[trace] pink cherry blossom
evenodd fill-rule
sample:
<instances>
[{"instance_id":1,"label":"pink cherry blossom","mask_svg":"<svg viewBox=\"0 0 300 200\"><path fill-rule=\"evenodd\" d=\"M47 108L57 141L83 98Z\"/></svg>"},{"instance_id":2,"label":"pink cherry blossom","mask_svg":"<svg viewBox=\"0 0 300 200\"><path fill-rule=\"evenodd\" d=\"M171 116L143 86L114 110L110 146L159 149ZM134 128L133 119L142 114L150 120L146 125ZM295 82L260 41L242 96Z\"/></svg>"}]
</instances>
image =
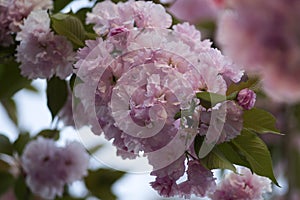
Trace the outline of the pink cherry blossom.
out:
<instances>
[{"instance_id":1,"label":"pink cherry blossom","mask_svg":"<svg viewBox=\"0 0 300 200\"><path fill-rule=\"evenodd\" d=\"M157 191L158 191L159 194L164 197L169 197L176 196L178 193L178 186L175 180L170 179L167 175L166 177L161 178L157 177L155 181L150 183L153 188Z\"/></svg>"},{"instance_id":2,"label":"pink cherry blossom","mask_svg":"<svg viewBox=\"0 0 300 200\"><path fill-rule=\"evenodd\" d=\"M244 109L248 110L254 107L254 106L256 99L256 94L251 90L247 88L246 89L242 89L238 94L237 98L238 104L244 108Z\"/></svg>"},{"instance_id":3,"label":"pink cherry blossom","mask_svg":"<svg viewBox=\"0 0 300 200\"><path fill-rule=\"evenodd\" d=\"M167 197L176 196L178 193L178 185L176 182L185 172L185 166L184 162L185 160L185 156L181 156L178 160L175 161L170 165L164 168L151 172L151 175L155 175L156 177L155 181L150 183L153 188L158 191L158 193L162 196Z\"/></svg>"},{"instance_id":4,"label":"pink cherry blossom","mask_svg":"<svg viewBox=\"0 0 300 200\"><path fill-rule=\"evenodd\" d=\"M156 176L156 181L150 184L162 195L167 196L179 195L177 181L182 174L184 169L182 160L179 168L174 162L185 154L185 151L189 150L197 130L187 132L176 125L174 117L180 110L189 108L189 103L195 93L204 90L225 95L227 87L226 81L220 71L221 67L216 65L213 55L220 56L222 54L213 54L209 57L210 51L205 50L208 46L203 47L203 51L199 55L200 47L196 51L192 51L188 44L175 37L178 33L173 33L169 31L158 31L154 29L147 30L131 30L127 32L126 38L121 38L127 45L119 47L111 37L117 37L119 35L112 36L106 40L87 41L87 46L79 51L79 60L75 65L77 75L84 81L75 86L75 95L81 99L88 117L92 126L92 131L96 134L103 133L108 140L112 140L117 149L117 154L123 158L134 159L141 151L147 157L154 170L152 174ZM190 180L180 195L187 197L193 193L203 197L208 189ZM174 176L171 169L178 168L178 175ZM224 135L223 141L233 138L229 135ZM239 115L232 119L238 121ZM231 121L227 120L229 128ZM199 120L194 120L196 125ZM222 59L218 61L221 65Z\"/></svg>"},{"instance_id":5,"label":"pink cherry blossom","mask_svg":"<svg viewBox=\"0 0 300 200\"><path fill-rule=\"evenodd\" d=\"M37 0L2 0L0 3L0 45L5 46L7 46L13 43L12 37L12 33L15 33L21 31L20 27L23 23L23 21L32 11L44 9L43 10L51 9L52 7L53 2L50 0L41 1Z\"/></svg>"},{"instance_id":6,"label":"pink cherry blossom","mask_svg":"<svg viewBox=\"0 0 300 200\"><path fill-rule=\"evenodd\" d=\"M10 25L11 30L15 32L21 29L20 28L19 26L22 24L22 20L28 16L32 11L40 10L44 10L51 9L53 6L53 2L50 0L43 1L35 0L13 0L9 8L8 19L12 22ZM6 1L8 0L4 0Z\"/></svg>"},{"instance_id":7,"label":"pink cherry blossom","mask_svg":"<svg viewBox=\"0 0 300 200\"><path fill-rule=\"evenodd\" d=\"M17 49L17 61L21 62L20 68L21 70L21 74L31 79L40 78L50 78L55 75L63 79L72 73L72 63L74 54L73 49L71 44L65 37L56 35L51 31L50 26L50 19L46 11L35 11L30 14L21 27L22 30L18 33L16 39L21 42Z\"/></svg>"},{"instance_id":8,"label":"pink cherry blossom","mask_svg":"<svg viewBox=\"0 0 300 200\"><path fill-rule=\"evenodd\" d=\"M96 134L103 133L106 139L110 140L117 149L117 154L123 158L135 159L141 152L148 159L148 163L153 167L152 175L156 176L155 181L151 183L152 187L162 195L167 197L179 195L187 197L193 193L199 196L203 196L213 188L214 180L210 171L201 166L190 161L188 172L188 180L182 185L176 182L184 175L186 152L193 151L192 145L197 132L202 110L197 107L199 100L195 99L195 93L203 91L214 92L225 96L228 82L239 82L243 73L235 64L227 59L218 50L212 49L210 40L201 41L201 33L193 26L186 23L174 26L172 31L170 17L161 6L151 2L133 1L115 4L109 1L105 1L97 4L93 11L87 15L87 22L95 24L94 29L98 34L106 36L104 40L99 38L94 41L87 41L86 46L78 51L78 60L75 66L75 72L80 80L74 87L75 95L80 99L92 130ZM233 121L227 120L228 128L237 121L237 128L240 122L239 113L233 116ZM192 178L199 172L204 182L198 182ZM229 140L235 136L224 134L223 142ZM173 117L181 111L182 115L179 121ZM233 109L229 113L238 111ZM195 170L199 166L199 171ZM234 131L233 135L237 135Z\"/></svg>"},{"instance_id":9,"label":"pink cherry blossom","mask_svg":"<svg viewBox=\"0 0 300 200\"><path fill-rule=\"evenodd\" d=\"M95 24L94 28L95 32L101 35L111 32L111 29L115 29L121 27L131 30L135 26L139 28L151 28L149 27L158 28L167 28L171 26L172 22L171 15L167 14L163 6L156 4L152 2L136 1L129 1L125 3L119 2L117 5L110 1L104 1L96 4L91 13L87 13L87 18L86 20L87 24Z\"/></svg>"},{"instance_id":10,"label":"pink cherry blossom","mask_svg":"<svg viewBox=\"0 0 300 200\"><path fill-rule=\"evenodd\" d=\"M134 23L135 21L137 27L140 28L169 28L172 24L172 19L170 15L166 13L165 8L161 5L150 2L136 1L136 2L132 4L134 12Z\"/></svg>"},{"instance_id":11,"label":"pink cherry blossom","mask_svg":"<svg viewBox=\"0 0 300 200\"><path fill-rule=\"evenodd\" d=\"M183 176L185 168L184 161L184 156L183 156L177 160L169 166L164 168L157 171L153 171L150 175L155 175L157 176L154 182L151 182L152 187L162 196L167 197L177 196L189 199L191 196L193 194L199 197L203 197L211 193L215 190L216 186L215 179L212 172L202 166L198 160L190 160L188 163L187 176L187 180L181 183L177 183L179 178Z\"/></svg>"},{"instance_id":12,"label":"pink cherry blossom","mask_svg":"<svg viewBox=\"0 0 300 200\"><path fill-rule=\"evenodd\" d=\"M196 44L198 47L198 45L205 46L203 41L201 41L201 34L199 30L197 30L195 26L190 24L186 22L183 22L185 23L175 25L172 27L175 32L176 33L177 33L182 40L192 48L195 48ZM212 44L208 44L208 48L210 48L210 45Z\"/></svg>"},{"instance_id":13,"label":"pink cherry blossom","mask_svg":"<svg viewBox=\"0 0 300 200\"><path fill-rule=\"evenodd\" d=\"M199 131L200 135L205 135L207 143L211 144L216 143L221 143L232 140L234 138L239 135L243 127L243 120L242 116L243 112L241 107L233 101L227 101L223 103L218 107L216 107L211 110L207 111L202 111L200 119L200 127Z\"/></svg>"},{"instance_id":14,"label":"pink cherry blossom","mask_svg":"<svg viewBox=\"0 0 300 200\"><path fill-rule=\"evenodd\" d=\"M104 1L96 4L93 9L91 13L87 13L86 23L89 24L95 24L94 29L96 33L101 34L105 34L109 32L111 28L115 28L121 26L125 26L123 27L129 28L133 27L133 22L131 18L126 17L127 12L123 12L119 9L124 5L124 3L114 4L113 2L109 1Z\"/></svg>"},{"instance_id":15,"label":"pink cherry blossom","mask_svg":"<svg viewBox=\"0 0 300 200\"><path fill-rule=\"evenodd\" d=\"M248 200L262 200L264 199L262 195L267 192L271 192L272 190L271 186L271 182L268 178L257 176L259 175L253 174L249 170L245 168L242 168L240 174L231 173L226 176L218 186L217 189L213 195L211 195L212 200L229 200L233 199Z\"/></svg>"},{"instance_id":16,"label":"pink cherry blossom","mask_svg":"<svg viewBox=\"0 0 300 200\"><path fill-rule=\"evenodd\" d=\"M194 194L199 197L203 197L206 196L214 191L216 187L215 178L213 177L213 173L209 170L202 166L198 160L193 160L188 162L188 167L187 174L188 178L187 181L180 183L178 187L179 187L178 192L180 197L185 197L183 198L189 199L191 196L191 194Z\"/></svg>"}]
</instances>

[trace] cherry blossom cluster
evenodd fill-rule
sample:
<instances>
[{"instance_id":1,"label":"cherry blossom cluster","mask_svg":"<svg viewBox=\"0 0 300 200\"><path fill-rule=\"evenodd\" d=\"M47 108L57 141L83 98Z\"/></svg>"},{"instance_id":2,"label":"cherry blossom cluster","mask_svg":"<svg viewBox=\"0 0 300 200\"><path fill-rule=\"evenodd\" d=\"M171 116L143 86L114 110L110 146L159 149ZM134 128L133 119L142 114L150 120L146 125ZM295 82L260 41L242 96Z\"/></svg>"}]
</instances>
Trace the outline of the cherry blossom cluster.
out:
<instances>
[{"instance_id":1,"label":"cherry blossom cluster","mask_svg":"<svg viewBox=\"0 0 300 200\"><path fill-rule=\"evenodd\" d=\"M229 1L225 1L227 8L219 21L217 35L217 39L225 53L237 62L244 66L247 71L261 74L263 81L263 86L267 94L274 99L281 102L293 103L300 99L300 82L299 78L300 70L299 66L300 62L299 52L300 53L299 37L300 29L298 23L300 16L300 2L296 0L284 1L286 0L246 1L233 0Z\"/></svg>"},{"instance_id":2,"label":"cherry blossom cluster","mask_svg":"<svg viewBox=\"0 0 300 200\"><path fill-rule=\"evenodd\" d=\"M57 195L62 196L65 184L80 180L83 176L87 175L87 171L89 160L89 155L81 144L77 142L68 143L65 147L58 147L53 140L40 137L38 139L28 143L24 150L21 160L21 165L26 177L26 183L33 193L47 199L53 199Z\"/></svg>"},{"instance_id":3,"label":"cherry blossom cluster","mask_svg":"<svg viewBox=\"0 0 300 200\"><path fill-rule=\"evenodd\" d=\"M101 34L107 34L114 35L120 30L129 30L135 27L140 28L152 27L161 28L166 28L170 27L172 23L172 19L170 15L166 13L164 7L161 5L155 4L151 2L135 1L137 2L131 1L124 3L121 2L117 4L115 4L110 1L104 1L104 2L96 4L91 13L87 13L87 18L86 20L87 24L95 24L94 29L96 33Z\"/></svg>"},{"instance_id":4,"label":"cherry blossom cluster","mask_svg":"<svg viewBox=\"0 0 300 200\"><path fill-rule=\"evenodd\" d=\"M21 74L31 79L40 78L50 78L55 75L62 79L66 78L67 76L71 74L73 69L72 66L74 58L73 46L64 36L56 35L51 31L50 26L50 19L46 10L38 10L30 13L28 17L24 21L24 25L20 25L21 31L16 35L16 40L21 42L17 48L17 61L21 62L20 68L21 70Z\"/></svg>"},{"instance_id":5,"label":"cherry blossom cluster","mask_svg":"<svg viewBox=\"0 0 300 200\"><path fill-rule=\"evenodd\" d=\"M51 9L53 4L52 0L46 0L42 1L38 0L1 0L0 3L0 46L8 46L13 43L13 34L20 31L20 27L23 23L24 18L26 18L32 11L39 10L44 10Z\"/></svg>"},{"instance_id":6,"label":"cherry blossom cluster","mask_svg":"<svg viewBox=\"0 0 300 200\"><path fill-rule=\"evenodd\" d=\"M150 2L136 1L114 4L109 0L96 4L91 13L87 13L87 24L94 24L94 30L100 36L95 40L86 41L86 46L78 51L75 72L78 78L74 89L76 97L80 99L92 130L96 134L102 134L116 146L118 155L125 159L135 159L142 151L153 168L151 174L157 177L150 185L165 197L177 196L188 198L193 194L200 197L211 195L217 188L212 171L203 166L198 158L198 152L194 151L194 140L196 136L204 136L208 144L218 144L232 139L239 135L243 126L242 112L251 109L255 102L255 94L252 90L246 89L240 91L236 98L231 100L226 100L226 92L229 85L240 81L244 73L239 67L221 53L218 49L212 48L210 40L201 40L201 34L194 26L187 23L172 25L171 17L162 6ZM225 97L224 101L210 108L204 107L196 96L204 92L209 92ZM187 179L179 183L179 179L187 174ZM75 112L75 122L79 123L77 117ZM258 193L266 192L262 190Z\"/></svg>"}]
</instances>

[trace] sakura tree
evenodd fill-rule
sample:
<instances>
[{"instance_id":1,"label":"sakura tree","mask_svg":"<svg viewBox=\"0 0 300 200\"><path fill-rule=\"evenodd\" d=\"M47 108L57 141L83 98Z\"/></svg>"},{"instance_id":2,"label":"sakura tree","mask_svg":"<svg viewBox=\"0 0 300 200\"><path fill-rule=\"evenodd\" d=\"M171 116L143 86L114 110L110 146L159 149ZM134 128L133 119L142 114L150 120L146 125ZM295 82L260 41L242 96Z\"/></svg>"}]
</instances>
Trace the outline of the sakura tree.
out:
<instances>
[{"instance_id":1,"label":"sakura tree","mask_svg":"<svg viewBox=\"0 0 300 200\"><path fill-rule=\"evenodd\" d=\"M89 159L101 144L90 150L78 141L68 141L63 145L59 145L60 133L67 126L73 127L75 135L84 128L89 128L96 142L101 135L116 149L115 155L126 161L144 158L152 169L143 173L150 173L155 179L148 184L162 197L173 197L185 199L206 197L215 200L241 199L246 200L260 200L279 197L272 190L280 187L276 177L284 174L276 171L281 166L289 172L287 178L289 190L286 194L287 199L298 199L298 181L293 176L297 176L297 170L289 166L298 166L299 149L296 122L299 111L298 69L299 59L299 28L296 22L299 16L300 3L290 0L288 4L282 0L250 1L225 0L221 1L194 0L160 1L96 1L91 8L82 8L75 12L62 12L71 1L1 0L0 5L0 100L7 113L20 131L18 138L11 142L6 133L0 134L0 172L3 182L0 186L1 199L77 199L67 189L74 181L83 180L88 193L82 198L117 199L110 188L125 172L107 168L93 169L89 167ZM52 126L37 133L23 133L18 125L14 95L23 89L35 90L31 83L34 79L44 79L47 83L47 104L52 117ZM288 160L278 156L287 149ZM285 143L277 143L275 138L279 138ZM270 111L278 117L277 124L275 118ZM88 135L80 134L83 140ZM63 122L62 128L56 125Z\"/></svg>"}]
</instances>

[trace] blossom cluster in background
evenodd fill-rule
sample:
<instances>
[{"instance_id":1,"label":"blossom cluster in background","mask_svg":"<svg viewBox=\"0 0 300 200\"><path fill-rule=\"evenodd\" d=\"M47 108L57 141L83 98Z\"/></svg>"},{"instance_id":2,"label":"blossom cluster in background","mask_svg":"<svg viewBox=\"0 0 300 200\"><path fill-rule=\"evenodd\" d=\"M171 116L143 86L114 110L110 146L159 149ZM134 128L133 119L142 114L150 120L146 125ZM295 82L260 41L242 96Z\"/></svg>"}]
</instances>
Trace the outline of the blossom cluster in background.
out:
<instances>
[{"instance_id":1,"label":"blossom cluster in background","mask_svg":"<svg viewBox=\"0 0 300 200\"><path fill-rule=\"evenodd\" d=\"M44 198L49 199L53 199L57 195L62 196L64 189L65 184L75 182L73 181L80 180L82 177L87 175L87 171L89 160L89 155L81 144L77 142L73 142L69 143L64 147L57 147L54 141L50 139L46 139L39 137L38 139L29 143L24 150L23 154L21 158L21 165L26 177L26 182L29 188L35 193Z\"/></svg>"},{"instance_id":2,"label":"blossom cluster in background","mask_svg":"<svg viewBox=\"0 0 300 200\"><path fill-rule=\"evenodd\" d=\"M265 92L276 101L292 103L300 100L300 84L299 80L300 68L299 69L300 59L299 55L300 51L299 38L300 29L298 23L300 16L300 2L296 0L284 1L285 0L247 1L231 0L226 3L227 7L218 21L217 40L226 54L245 68L249 72L261 74Z\"/></svg>"}]
</instances>

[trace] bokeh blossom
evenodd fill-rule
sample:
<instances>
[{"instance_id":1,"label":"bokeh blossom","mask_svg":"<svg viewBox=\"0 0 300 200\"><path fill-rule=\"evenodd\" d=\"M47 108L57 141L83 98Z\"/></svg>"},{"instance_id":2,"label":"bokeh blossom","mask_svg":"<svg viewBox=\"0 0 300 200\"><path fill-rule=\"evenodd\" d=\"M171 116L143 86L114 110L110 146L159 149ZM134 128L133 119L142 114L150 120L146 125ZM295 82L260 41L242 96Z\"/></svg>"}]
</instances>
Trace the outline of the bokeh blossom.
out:
<instances>
[{"instance_id":1,"label":"bokeh blossom","mask_svg":"<svg viewBox=\"0 0 300 200\"><path fill-rule=\"evenodd\" d=\"M63 36L56 35L51 31L50 26L50 19L48 15L47 11L35 11L30 14L21 27L22 30L17 34L16 40L21 42L17 49L17 61L21 62L20 68L21 70L21 74L31 79L40 78L50 78L55 75L62 79L66 78L67 76L71 74L73 69L72 66L73 56L74 56L72 44Z\"/></svg>"},{"instance_id":2,"label":"bokeh blossom","mask_svg":"<svg viewBox=\"0 0 300 200\"><path fill-rule=\"evenodd\" d=\"M251 171L245 168L241 168L240 174L232 173L228 174L217 187L217 189L213 195L211 196L212 200L229 200L233 199L246 200L263 200L263 194L272 191L271 185L271 181L267 178L256 175L251 173Z\"/></svg>"},{"instance_id":3,"label":"bokeh blossom","mask_svg":"<svg viewBox=\"0 0 300 200\"><path fill-rule=\"evenodd\" d=\"M300 6L300 2L296 0L285 1L283 0L271 0L261 1L257 0L251 1L245 1L233 0L227 2L228 10L227 8L218 22L217 40L226 54L230 56L233 60L242 65L248 72L257 73L261 75L264 89L266 93L276 101L292 103L296 101L300 100L300 82L299 78L300 70L299 66L300 62L299 52L300 53L299 37L300 29L298 23L300 16L299 12Z\"/></svg>"},{"instance_id":4,"label":"bokeh blossom","mask_svg":"<svg viewBox=\"0 0 300 200\"><path fill-rule=\"evenodd\" d=\"M8 46L13 43L13 38L11 34L11 32L9 28L10 21L7 19L7 15L8 11L6 7L3 6L5 5L0 4L0 45L3 46Z\"/></svg>"},{"instance_id":5,"label":"bokeh blossom","mask_svg":"<svg viewBox=\"0 0 300 200\"><path fill-rule=\"evenodd\" d=\"M23 154L21 158L21 165L26 175L26 182L31 191L36 194L44 198L49 199L53 199L56 195L61 196L63 192L65 184L70 183L76 180L80 180L83 176L87 175L87 169L89 160L89 156L85 150L82 145L77 142L73 142L66 145L66 147L57 147L54 141L50 139L46 139L39 137L38 139L27 144L24 150Z\"/></svg>"},{"instance_id":6,"label":"bokeh blossom","mask_svg":"<svg viewBox=\"0 0 300 200\"><path fill-rule=\"evenodd\" d=\"M211 0L175 0L171 5L168 11L178 19L189 22L193 24L196 24L201 22L210 21L215 21L220 13L221 9L215 1Z\"/></svg>"}]
</instances>

